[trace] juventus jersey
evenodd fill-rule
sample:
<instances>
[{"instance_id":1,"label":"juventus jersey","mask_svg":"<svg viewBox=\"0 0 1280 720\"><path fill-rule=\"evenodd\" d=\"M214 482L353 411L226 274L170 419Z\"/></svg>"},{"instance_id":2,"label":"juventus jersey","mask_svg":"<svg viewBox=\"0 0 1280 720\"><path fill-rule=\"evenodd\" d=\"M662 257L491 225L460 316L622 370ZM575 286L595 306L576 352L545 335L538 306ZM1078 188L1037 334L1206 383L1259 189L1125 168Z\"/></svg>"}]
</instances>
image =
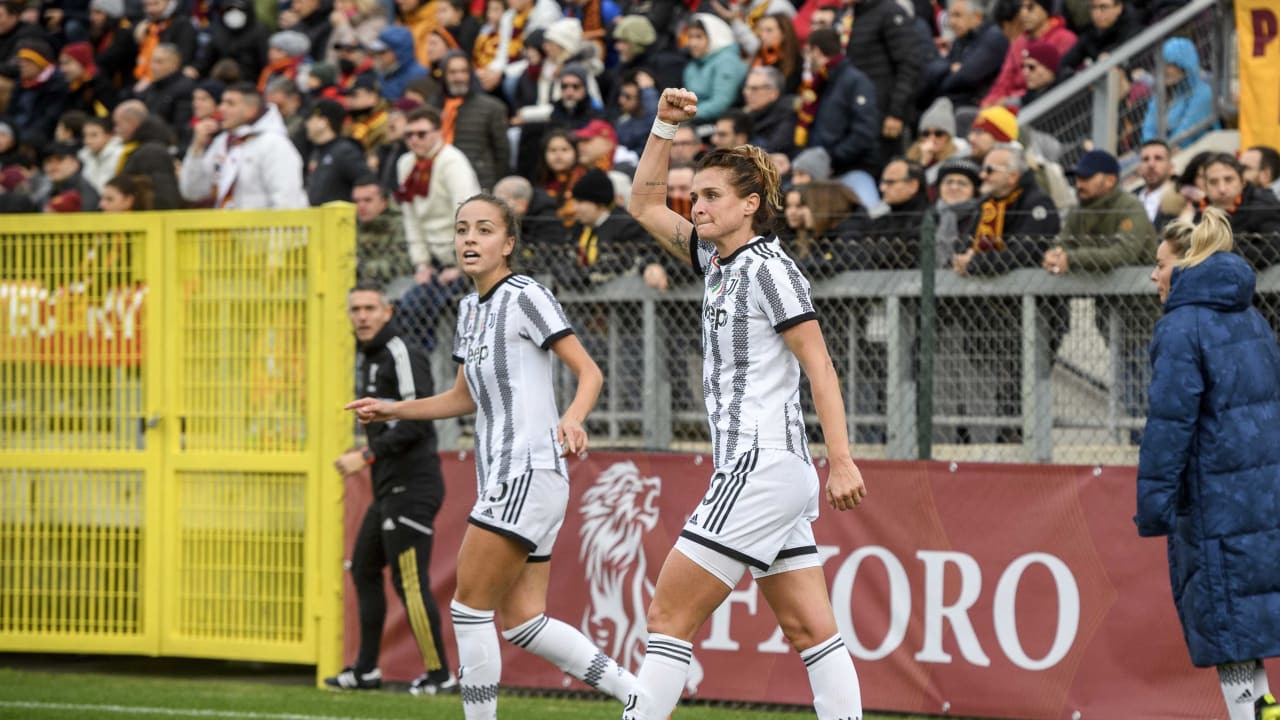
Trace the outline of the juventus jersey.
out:
<instances>
[{"instance_id":1,"label":"juventus jersey","mask_svg":"<svg viewBox=\"0 0 1280 720\"><path fill-rule=\"evenodd\" d=\"M482 297L473 292L460 302L453 354L455 360L463 365L466 382L477 407L475 426L478 491L536 469L555 470L567 479L567 471L555 433L560 417L554 400L550 346L557 340L573 332L558 302L549 290L527 276L509 275Z\"/></svg>"},{"instance_id":2,"label":"juventus jersey","mask_svg":"<svg viewBox=\"0 0 1280 720\"><path fill-rule=\"evenodd\" d=\"M731 467L740 455L754 449L778 449L794 453L808 462L809 457L799 392L800 364L779 333L795 325L816 318L808 283L791 259L783 253L778 239L756 238L727 257L721 258L713 244L699 240L694 232L689 249L695 270L704 276L704 296L702 318L703 392L709 420L716 469Z\"/></svg>"}]
</instances>

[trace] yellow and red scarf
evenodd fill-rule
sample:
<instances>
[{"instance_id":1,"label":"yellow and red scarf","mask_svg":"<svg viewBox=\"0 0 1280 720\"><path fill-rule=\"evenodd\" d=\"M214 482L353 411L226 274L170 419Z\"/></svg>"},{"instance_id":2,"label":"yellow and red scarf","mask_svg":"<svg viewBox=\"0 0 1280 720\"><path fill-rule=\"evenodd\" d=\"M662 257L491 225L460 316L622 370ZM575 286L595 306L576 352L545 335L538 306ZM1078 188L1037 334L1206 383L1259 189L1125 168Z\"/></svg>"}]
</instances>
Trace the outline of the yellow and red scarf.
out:
<instances>
[{"instance_id":1,"label":"yellow and red scarf","mask_svg":"<svg viewBox=\"0 0 1280 720\"><path fill-rule=\"evenodd\" d=\"M418 158L404 182L394 195L395 199L399 202L404 203L412 202L417 197L429 197L433 158Z\"/></svg>"},{"instance_id":2,"label":"yellow and red scarf","mask_svg":"<svg viewBox=\"0 0 1280 720\"><path fill-rule=\"evenodd\" d=\"M1022 194L1022 189L1018 188L1008 197L1004 199L987 198L981 205L979 220L972 243L972 249L976 252L982 252L1003 251L1006 246L1003 236L1005 216L1008 206L1016 200Z\"/></svg>"},{"instance_id":3,"label":"yellow and red scarf","mask_svg":"<svg viewBox=\"0 0 1280 720\"><path fill-rule=\"evenodd\" d=\"M794 138L797 148L807 147L810 131L816 119L819 102L829 78L830 72L844 59L844 55L836 55L828 59L825 66L813 69L804 80L796 101L797 107L797 122Z\"/></svg>"}]
</instances>

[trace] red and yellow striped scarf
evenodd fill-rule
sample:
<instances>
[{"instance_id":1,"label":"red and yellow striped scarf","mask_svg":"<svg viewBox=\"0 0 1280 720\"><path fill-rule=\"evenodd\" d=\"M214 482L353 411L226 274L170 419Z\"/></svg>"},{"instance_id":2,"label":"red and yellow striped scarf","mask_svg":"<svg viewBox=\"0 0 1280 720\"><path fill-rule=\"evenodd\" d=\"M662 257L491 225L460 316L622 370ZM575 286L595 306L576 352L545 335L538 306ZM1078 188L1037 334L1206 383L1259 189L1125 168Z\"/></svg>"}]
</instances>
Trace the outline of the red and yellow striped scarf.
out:
<instances>
[{"instance_id":1,"label":"red and yellow striped scarf","mask_svg":"<svg viewBox=\"0 0 1280 720\"><path fill-rule=\"evenodd\" d=\"M1016 200L1022 193L1022 188L1017 188L1009 197L1002 199L989 198L982 203L979 221L975 231L972 248L976 252L1003 251L1006 246L1003 236L1003 232L1005 217L1008 206Z\"/></svg>"},{"instance_id":2,"label":"red and yellow striped scarf","mask_svg":"<svg viewBox=\"0 0 1280 720\"><path fill-rule=\"evenodd\" d=\"M844 55L836 55L828 59L825 66L812 70L804 80L796 101L797 107L797 123L794 138L797 147L802 148L807 147L810 131L816 119L816 114L821 97L825 89L831 70L844 60Z\"/></svg>"}]
</instances>

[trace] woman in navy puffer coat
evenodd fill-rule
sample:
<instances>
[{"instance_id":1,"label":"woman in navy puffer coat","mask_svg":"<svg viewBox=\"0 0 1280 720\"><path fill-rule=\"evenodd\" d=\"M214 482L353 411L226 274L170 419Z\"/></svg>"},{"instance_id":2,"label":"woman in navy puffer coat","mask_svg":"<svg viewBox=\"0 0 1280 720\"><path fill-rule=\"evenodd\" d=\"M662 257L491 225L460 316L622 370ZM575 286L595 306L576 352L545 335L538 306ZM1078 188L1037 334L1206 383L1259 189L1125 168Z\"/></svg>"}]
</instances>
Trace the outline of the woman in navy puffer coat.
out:
<instances>
[{"instance_id":1,"label":"woman in navy puffer coat","mask_svg":"<svg viewBox=\"0 0 1280 720\"><path fill-rule=\"evenodd\" d=\"M1157 324L1151 350L1153 374L1149 392L1150 411L1139 457L1136 522L1141 536L1168 535L1168 554L1173 595L1192 661L1200 667L1217 666L1232 718L1253 716L1253 702L1267 691L1265 673L1257 659L1280 655L1280 349L1269 325L1251 305L1256 276L1247 263L1232 251L1230 223L1222 212L1210 209L1188 239L1177 227L1166 230L1153 276L1164 304L1165 315Z\"/></svg>"}]
</instances>

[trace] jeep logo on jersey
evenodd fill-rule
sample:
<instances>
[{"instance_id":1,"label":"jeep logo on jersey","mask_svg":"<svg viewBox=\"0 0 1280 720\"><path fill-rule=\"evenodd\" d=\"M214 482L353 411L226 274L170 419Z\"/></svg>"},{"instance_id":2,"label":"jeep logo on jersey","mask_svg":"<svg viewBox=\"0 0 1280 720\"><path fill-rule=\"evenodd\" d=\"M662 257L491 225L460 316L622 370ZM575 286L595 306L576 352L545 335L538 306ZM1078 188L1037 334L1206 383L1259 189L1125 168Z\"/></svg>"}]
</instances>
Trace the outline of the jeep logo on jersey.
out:
<instances>
[{"instance_id":1,"label":"jeep logo on jersey","mask_svg":"<svg viewBox=\"0 0 1280 720\"><path fill-rule=\"evenodd\" d=\"M722 328L727 324L728 314L727 310L720 308L715 308L707 306L704 310L704 321L717 328Z\"/></svg>"},{"instance_id":2,"label":"jeep logo on jersey","mask_svg":"<svg viewBox=\"0 0 1280 720\"><path fill-rule=\"evenodd\" d=\"M582 519L579 556L583 562L590 600L582 618L581 629L602 651L633 672L637 671L643 658L648 635L645 610L655 591L643 545L643 537L656 526L659 518L658 499L661 493L661 478L643 477L634 462L616 462L603 471L582 495L579 510ZM705 673L696 657L691 662L686 687L690 694L694 694Z\"/></svg>"},{"instance_id":3,"label":"jeep logo on jersey","mask_svg":"<svg viewBox=\"0 0 1280 720\"><path fill-rule=\"evenodd\" d=\"M481 345L481 346L470 348L467 352L466 360L467 364L473 364L481 362L489 357L489 349L487 345Z\"/></svg>"}]
</instances>

